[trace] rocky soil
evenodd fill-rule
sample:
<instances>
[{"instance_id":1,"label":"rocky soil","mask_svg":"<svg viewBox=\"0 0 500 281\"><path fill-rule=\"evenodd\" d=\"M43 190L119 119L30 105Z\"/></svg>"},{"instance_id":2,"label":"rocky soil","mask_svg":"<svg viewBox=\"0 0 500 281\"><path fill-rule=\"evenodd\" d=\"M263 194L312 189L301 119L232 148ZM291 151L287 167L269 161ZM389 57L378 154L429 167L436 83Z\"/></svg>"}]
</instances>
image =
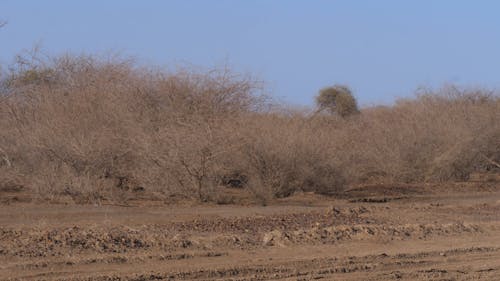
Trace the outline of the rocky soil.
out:
<instances>
[{"instance_id":1,"label":"rocky soil","mask_svg":"<svg viewBox=\"0 0 500 281\"><path fill-rule=\"evenodd\" d=\"M299 194L294 197L274 202L268 206L208 205L172 205L137 203L133 206L54 204L38 203L27 200L12 200L12 198L25 198L21 190L0 191L0 252L0 280L446 280L498 280L500 275L500 183L496 182L411 186L377 185L360 187L350 190L342 197L325 197L309 194Z\"/></svg>"}]
</instances>

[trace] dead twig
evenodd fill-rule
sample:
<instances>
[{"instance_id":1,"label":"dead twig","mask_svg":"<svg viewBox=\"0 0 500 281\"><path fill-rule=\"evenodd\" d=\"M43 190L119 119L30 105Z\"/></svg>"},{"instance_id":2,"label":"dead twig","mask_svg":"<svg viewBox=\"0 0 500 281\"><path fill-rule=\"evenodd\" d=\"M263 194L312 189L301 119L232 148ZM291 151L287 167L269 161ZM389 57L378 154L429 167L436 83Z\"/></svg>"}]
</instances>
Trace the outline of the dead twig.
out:
<instances>
[{"instance_id":1,"label":"dead twig","mask_svg":"<svg viewBox=\"0 0 500 281\"><path fill-rule=\"evenodd\" d=\"M3 161L6 163L9 168L12 166L12 165L9 159L7 154L4 150L0 148L0 153L4 154L2 156Z\"/></svg>"},{"instance_id":2,"label":"dead twig","mask_svg":"<svg viewBox=\"0 0 500 281\"><path fill-rule=\"evenodd\" d=\"M485 155L483 154L480 155L489 163L497 167L498 168L500 168L500 163L497 162L491 159Z\"/></svg>"}]
</instances>

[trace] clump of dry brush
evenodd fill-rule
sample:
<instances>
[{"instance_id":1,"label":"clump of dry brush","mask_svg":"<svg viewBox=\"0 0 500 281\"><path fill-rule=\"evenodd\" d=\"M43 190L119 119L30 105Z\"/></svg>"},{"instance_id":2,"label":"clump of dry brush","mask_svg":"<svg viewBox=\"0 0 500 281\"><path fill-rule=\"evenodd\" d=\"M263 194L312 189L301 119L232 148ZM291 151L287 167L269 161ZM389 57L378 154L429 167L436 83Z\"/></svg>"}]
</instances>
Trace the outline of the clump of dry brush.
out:
<instances>
[{"instance_id":1,"label":"clump of dry brush","mask_svg":"<svg viewBox=\"0 0 500 281\"><path fill-rule=\"evenodd\" d=\"M335 194L350 184L373 181L406 182L467 179L471 172L500 168L500 98L488 91L463 91L451 87L436 93L425 93L412 100L400 100L394 106L364 108L360 113L350 97L344 97L348 102L350 115L343 112L300 112L275 105L263 95L258 83L246 76L237 75L225 69L205 72L185 71L169 72L136 66L131 61L102 59L90 56L63 56L46 60L21 60L1 81L0 92L0 186L19 185L31 190L38 196L47 199L70 195L77 202L93 202L103 199L122 201L133 190L154 192L160 196L182 196L204 201L217 201L224 185L243 186L258 198L285 197L299 190Z\"/></svg>"}]
</instances>

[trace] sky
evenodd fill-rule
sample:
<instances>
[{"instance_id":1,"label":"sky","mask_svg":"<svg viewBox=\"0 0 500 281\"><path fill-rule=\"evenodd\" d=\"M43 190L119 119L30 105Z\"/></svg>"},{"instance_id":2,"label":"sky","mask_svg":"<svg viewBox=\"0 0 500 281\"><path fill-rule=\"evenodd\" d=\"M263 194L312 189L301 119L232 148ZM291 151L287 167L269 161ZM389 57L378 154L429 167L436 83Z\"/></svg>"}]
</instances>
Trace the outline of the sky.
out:
<instances>
[{"instance_id":1,"label":"sky","mask_svg":"<svg viewBox=\"0 0 500 281\"><path fill-rule=\"evenodd\" d=\"M116 53L136 58L140 63L170 68L177 66L190 65L205 68L228 66L237 72L248 73L265 82L266 91L279 100L294 105L312 105L319 89L334 84L349 85L361 105L391 104L398 98L411 97L419 87L438 88L447 84L495 89L500 88L500 1L473 0L392 0L348 0L342 1L328 0L252 0L180 0L176 1L84 0L43 0L0 0L0 20L7 21L7 25L0 29L0 65L5 66L12 62L14 56L37 45L47 54L55 56L67 53L80 54L97 54Z\"/></svg>"}]
</instances>

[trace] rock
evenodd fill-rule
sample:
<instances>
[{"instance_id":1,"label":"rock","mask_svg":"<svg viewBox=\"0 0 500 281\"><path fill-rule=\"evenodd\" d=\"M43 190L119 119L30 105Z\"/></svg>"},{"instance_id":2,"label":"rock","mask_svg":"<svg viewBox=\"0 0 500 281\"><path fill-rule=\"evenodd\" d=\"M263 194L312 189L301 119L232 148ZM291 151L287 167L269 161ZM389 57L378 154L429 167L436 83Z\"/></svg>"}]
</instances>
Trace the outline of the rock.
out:
<instances>
[{"instance_id":1,"label":"rock","mask_svg":"<svg viewBox=\"0 0 500 281\"><path fill-rule=\"evenodd\" d=\"M263 235L263 245L268 246L275 246L277 245L282 246L284 245L282 240L283 235L281 231L277 230L274 230Z\"/></svg>"}]
</instances>

